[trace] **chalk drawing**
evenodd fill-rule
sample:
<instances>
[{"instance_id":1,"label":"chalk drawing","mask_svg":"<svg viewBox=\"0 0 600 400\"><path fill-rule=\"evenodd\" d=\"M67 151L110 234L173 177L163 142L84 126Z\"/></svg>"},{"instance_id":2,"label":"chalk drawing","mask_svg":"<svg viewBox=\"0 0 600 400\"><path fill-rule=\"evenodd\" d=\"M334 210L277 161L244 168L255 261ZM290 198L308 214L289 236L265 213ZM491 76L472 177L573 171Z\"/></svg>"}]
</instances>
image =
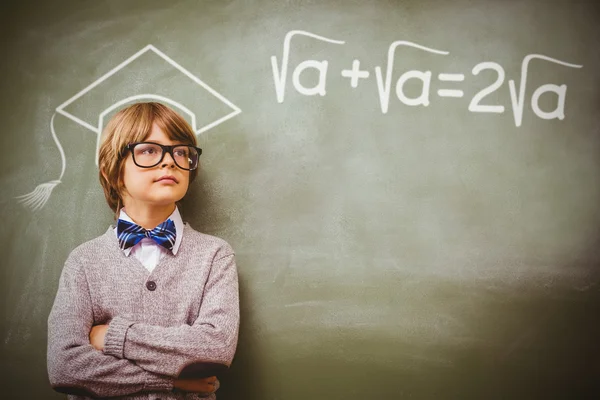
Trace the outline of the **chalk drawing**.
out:
<instances>
[{"instance_id":1,"label":"chalk drawing","mask_svg":"<svg viewBox=\"0 0 600 400\"><path fill-rule=\"evenodd\" d=\"M241 113L241 109L226 98L154 46L149 44L131 56L56 108L50 123L51 134L61 156L62 166L59 178L39 185L30 193L17 197L18 201L35 211L44 207L55 187L60 184L66 169L66 157L54 129L54 120L57 113L62 115L93 132L97 134L95 161L98 167L98 155L104 119L110 112L128 103L144 99L159 101L178 108L190 116L192 129L198 135L232 118ZM147 52L152 52L161 58L230 108L232 111L217 120L200 127L196 125L197 118L193 112L178 102L160 95L152 94L145 94L130 96L113 104L100 113L97 126L92 125L65 110L67 107L116 73Z\"/></svg>"},{"instance_id":2,"label":"chalk drawing","mask_svg":"<svg viewBox=\"0 0 600 400\"><path fill-rule=\"evenodd\" d=\"M559 86L551 84L547 84L539 87L534 93L532 97L532 107L534 112L539 118L548 119L557 118L561 120L564 119L564 104L566 93L566 85ZM515 80L509 80L509 87L513 109L514 118L516 127L521 126L524 102L524 96L529 62L533 59L540 59L572 68L582 68L582 65L572 64L543 55L531 54L525 57L522 64L518 98L516 93ZM556 110L550 113L543 113L539 108L538 101L539 95L548 91L554 91L558 96L558 104Z\"/></svg>"},{"instance_id":3,"label":"chalk drawing","mask_svg":"<svg viewBox=\"0 0 600 400\"><path fill-rule=\"evenodd\" d=\"M395 84L395 95L403 105L428 107L430 103L430 91L433 71L409 70L400 75ZM450 52L435 49L404 40L391 42L387 51L387 65L384 72L381 66L374 67L376 85L382 114L388 114L393 83L392 79L397 47L402 46L440 55L448 56ZM533 113L540 118L547 120L564 120L567 85L548 83L536 88L531 97L531 105ZM312 60L301 61L294 69L292 87L299 93L306 96L326 96L326 89L328 60L324 59L320 61ZM485 70L493 70L497 75L495 81L475 94L468 105L468 111L476 113L495 113L500 114L505 112L505 106L500 104L482 104L483 99L502 87L506 75L502 66L496 62L484 61L474 66L471 72L474 76ZM509 80L509 91L513 114L516 128L522 125L525 92L529 62L534 59L539 59L571 68L582 68L582 65L570 63L539 54L527 54L521 62L521 75L518 94L514 80ZM278 66L276 56L271 57L276 96L279 104L284 102L291 38L295 35L301 35L336 44L344 44L344 41L329 39L304 31L295 30L287 33L284 38L282 64ZM358 88L359 82L367 81L371 75L369 71L360 69L360 60L354 58L351 69L342 69L341 75L349 79L352 89ZM318 83L315 87L307 88L300 83L299 76L307 68L317 69L318 75ZM450 73L444 72L438 74L438 81L442 83L459 83L465 81L465 75L461 73ZM544 93L554 93L557 99L555 108L550 111L541 110L539 100ZM416 97L408 97L404 91L405 82L417 79L421 84L421 93ZM464 97L464 90L443 88L436 91L438 97L460 99Z\"/></svg>"},{"instance_id":4,"label":"chalk drawing","mask_svg":"<svg viewBox=\"0 0 600 400\"><path fill-rule=\"evenodd\" d=\"M316 94L325 95L325 84L328 62L326 61L306 60L295 68L293 75L293 83L296 90L305 95L312 95ZM299 30L290 31L285 35L283 47L282 62L281 67L277 67L277 56L271 56L271 60L278 103L284 103L285 87L287 79L287 72L289 60L290 44L292 37L296 35L306 36L329 43L338 44L344 44L345 42L328 38L305 31ZM306 88L301 85L299 81L300 73L310 67L319 70L319 84L314 88Z\"/></svg>"}]
</instances>

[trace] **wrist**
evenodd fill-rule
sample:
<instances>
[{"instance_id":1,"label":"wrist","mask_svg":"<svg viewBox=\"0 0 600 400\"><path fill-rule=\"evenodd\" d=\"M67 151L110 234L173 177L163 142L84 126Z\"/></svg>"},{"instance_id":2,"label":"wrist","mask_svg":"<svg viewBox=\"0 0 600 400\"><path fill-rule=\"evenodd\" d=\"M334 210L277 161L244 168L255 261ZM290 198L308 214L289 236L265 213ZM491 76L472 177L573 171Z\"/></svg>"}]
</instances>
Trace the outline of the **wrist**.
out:
<instances>
[{"instance_id":1,"label":"wrist","mask_svg":"<svg viewBox=\"0 0 600 400\"><path fill-rule=\"evenodd\" d=\"M174 383L175 379L167 376L148 373L148 376L145 382L144 389L148 391L175 391Z\"/></svg>"},{"instance_id":2,"label":"wrist","mask_svg":"<svg viewBox=\"0 0 600 400\"><path fill-rule=\"evenodd\" d=\"M111 355L121 359L124 358L124 344L127 331L134 322L128 320L120 317L114 317L108 325L108 328L105 335L103 354Z\"/></svg>"}]
</instances>

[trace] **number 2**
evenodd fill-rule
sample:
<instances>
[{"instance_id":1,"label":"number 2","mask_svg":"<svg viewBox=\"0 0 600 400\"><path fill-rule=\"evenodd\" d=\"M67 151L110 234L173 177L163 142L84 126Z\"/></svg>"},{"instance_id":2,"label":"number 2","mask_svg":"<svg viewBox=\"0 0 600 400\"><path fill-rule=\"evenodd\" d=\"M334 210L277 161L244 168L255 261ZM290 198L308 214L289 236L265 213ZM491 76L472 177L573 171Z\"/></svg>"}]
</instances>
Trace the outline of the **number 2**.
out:
<instances>
[{"instance_id":1,"label":"number 2","mask_svg":"<svg viewBox=\"0 0 600 400\"><path fill-rule=\"evenodd\" d=\"M498 74L497 80L488 86L479 91L472 99L468 108L470 112L475 112L504 113L505 107L501 105L481 105L480 103L483 98L498 89L503 84L505 77L505 73L502 67L498 63L492 62L482 62L475 66L472 71L473 75L478 75L483 70L488 69L495 70Z\"/></svg>"}]
</instances>

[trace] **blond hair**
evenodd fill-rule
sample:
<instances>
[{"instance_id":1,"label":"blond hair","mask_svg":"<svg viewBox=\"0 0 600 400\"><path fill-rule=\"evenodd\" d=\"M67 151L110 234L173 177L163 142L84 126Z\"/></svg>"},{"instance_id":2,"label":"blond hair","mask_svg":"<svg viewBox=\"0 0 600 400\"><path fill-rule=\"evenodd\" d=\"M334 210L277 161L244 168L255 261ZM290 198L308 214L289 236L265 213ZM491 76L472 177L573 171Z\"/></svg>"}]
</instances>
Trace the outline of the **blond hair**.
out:
<instances>
[{"instance_id":1,"label":"blond hair","mask_svg":"<svg viewBox=\"0 0 600 400\"><path fill-rule=\"evenodd\" d=\"M196 146L197 142L193 130L184 118L168 107L160 103L149 102L147 103L137 103L120 110L109 122L104 130L102 142L99 151L99 176L104 192L107 203L114 212L118 213L123 204L123 194L125 190L123 178L125 154L124 150L128 144L143 141L148 137L154 123L172 140L190 145ZM190 171L190 183L197 177L197 169Z\"/></svg>"}]
</instances>

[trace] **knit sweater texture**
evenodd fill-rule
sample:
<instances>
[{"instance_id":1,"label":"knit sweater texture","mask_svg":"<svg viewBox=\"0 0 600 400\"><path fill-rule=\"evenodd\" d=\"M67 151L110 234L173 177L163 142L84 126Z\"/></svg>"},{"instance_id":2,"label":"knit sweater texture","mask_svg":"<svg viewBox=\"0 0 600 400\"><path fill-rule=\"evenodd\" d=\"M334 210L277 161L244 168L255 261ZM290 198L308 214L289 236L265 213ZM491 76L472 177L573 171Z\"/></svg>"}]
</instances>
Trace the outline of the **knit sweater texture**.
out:
<instances>
[{"instance_id":1,"label":"knit sweater texture","mask_svg":"<svg viewBox=\"0 0 600 400\"><path fill-rule=\"evenodd\" d=\"M70 400L111 397L133 400L200 399L200 394L173 390L173 382L184 368L205 363L231 364L237 344L239 324L238 280L233 250L224 240L195 231L185 223L181 245L176 256L168 253L150 274L135 257L126 257L119 246L112 226L105 234L81 245L71 252L63 268L56 297L48 321L48 372L51 385L54 389L67 394ZM90 343L89 334L92 326L109 323L103 351L95 350ZM215 399L215 394L211 394L207 399Z\"/></svg>"}]
</instances>

